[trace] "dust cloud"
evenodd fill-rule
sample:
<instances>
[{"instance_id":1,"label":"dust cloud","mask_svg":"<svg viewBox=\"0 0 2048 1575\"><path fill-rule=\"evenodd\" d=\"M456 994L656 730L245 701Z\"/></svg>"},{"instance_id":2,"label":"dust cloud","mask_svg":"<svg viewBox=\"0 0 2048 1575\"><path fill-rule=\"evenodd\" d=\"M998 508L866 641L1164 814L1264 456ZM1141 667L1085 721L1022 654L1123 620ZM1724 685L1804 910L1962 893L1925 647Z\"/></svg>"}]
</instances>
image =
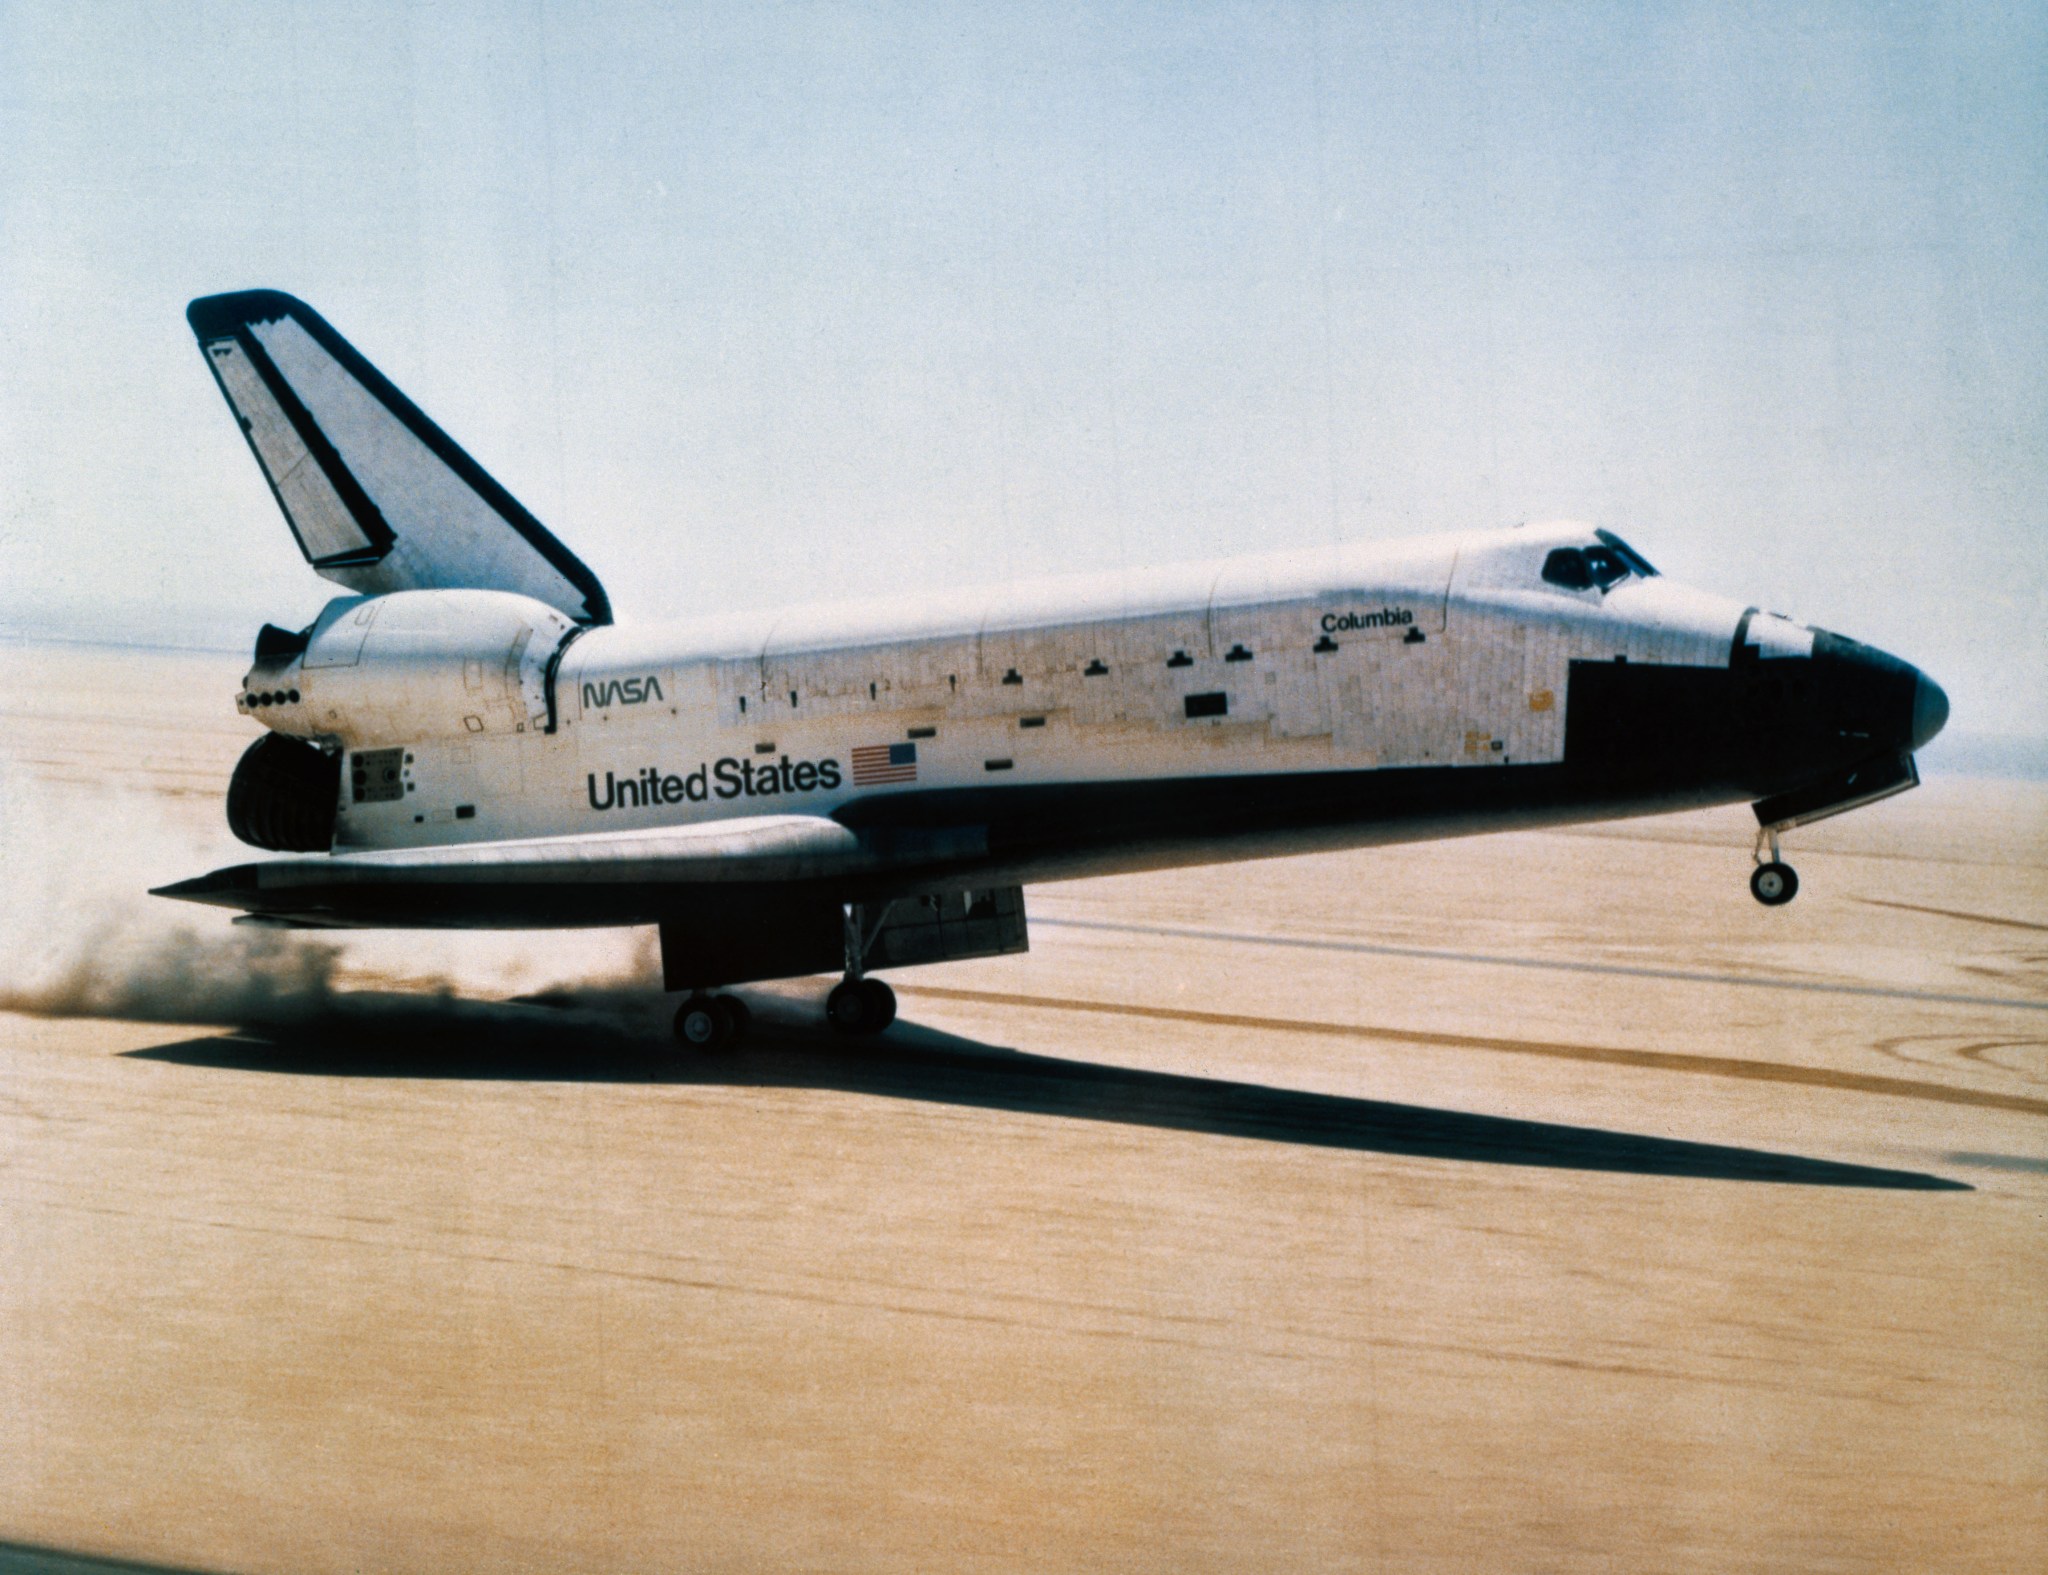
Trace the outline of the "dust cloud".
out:
<instances>
[{"instance_id":1,"label":"dust cloud","mask_svg":"<svg viewBox=\"0 0 2048 1575\"><path fill-rule=\"evenodd\" d=\"M303 1022L330 1010L337 997L336 977L343 947L290 932L231 930L223 934L203 934L186 925L159 927L108 919L51 949L37 975L0 985L0 1009L53 1016L105 1017L188 1023Z\"/></svg>"},{"instance_id":2,"label":"dust cloud","mask_svg":"<svg viewBox=\"0 0 2048 1575\"><path fill-rule=\"evenodd\" d=\"M417 1028L524 1021L543 1007L557 1025L574 1016L595 1027L645 1019L660 1009L659 969L652 931L468 933L280 931L232 924L230 915L147 895L151 886L260 855L237 844L201 817L146 791L111 791L37 777L0 761L0 875L7 897L0 911L0 1012L258 1028L356 1027L399 1019Z\"/></svg>"}]
</instances>

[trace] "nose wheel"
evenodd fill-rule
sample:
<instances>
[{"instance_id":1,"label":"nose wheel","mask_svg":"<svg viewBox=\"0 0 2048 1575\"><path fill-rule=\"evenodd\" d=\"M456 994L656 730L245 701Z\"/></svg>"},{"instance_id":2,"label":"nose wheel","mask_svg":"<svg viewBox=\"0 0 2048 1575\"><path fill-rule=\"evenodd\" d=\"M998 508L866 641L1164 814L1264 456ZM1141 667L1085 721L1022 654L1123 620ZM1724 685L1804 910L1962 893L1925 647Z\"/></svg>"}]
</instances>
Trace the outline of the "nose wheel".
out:
<instances>
[{"instance_id":1,"label":"nose wheel","mask_svg":"<svg viewBox=\"0 0 2048 1575\"><path fill-rule=\"evenodd\" d=\"M1774 829L1766 828L1760 831L1755 855L1757 862L1750 878L1750 888L1757 901L1766 906L1779 906L1790 902L1799 890L1799 881L1795 870L1781 859L1778 835Z\"/></svg>"},{"instance_id":2,"label":"nose wheel","mask_svg":"<svg viewBox=\"0 0 2048 1575\"><path fill-rule=\"evenodd\" d=\"M678 1042L690 1049L709 1051L734 1045L744 1039L751 1023L751 1010L737 996L701 994L690 995L678 1009L672 1026Z\"/></svg>"}]
</instances>

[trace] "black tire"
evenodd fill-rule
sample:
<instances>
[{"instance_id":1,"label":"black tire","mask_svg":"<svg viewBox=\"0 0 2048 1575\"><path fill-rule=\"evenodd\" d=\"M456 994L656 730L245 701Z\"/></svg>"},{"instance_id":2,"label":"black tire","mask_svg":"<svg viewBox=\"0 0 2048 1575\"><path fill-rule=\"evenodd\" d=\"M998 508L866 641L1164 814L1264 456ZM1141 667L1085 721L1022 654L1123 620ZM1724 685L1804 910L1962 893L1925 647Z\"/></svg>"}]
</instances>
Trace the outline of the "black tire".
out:
<instances>
[{"instance_id":1,"label":"black tire","mask_svg":"<svg viewBox=\"0 0 2048 1575\"><path fill-rule=\"evenodd\" d=\"M676 1038L687 1049L698 1051L713 1051L729 1041L732 1035L732 1021L713 997L694 997L687 1000L678 1008L673 1025Z\"/></svg>"},{"instance_id":2,"label":"black tire","mask_svg":"<svg viewBox=\"0 0 2048 1575\"><path fill-rule=\"evenodd\" d=\"M1779 906L1790 902L1798 892L1798 877L1790 865L1774 861L1759 865L1753 872L1750 881L1750 888L1757 901L1766 906Z\"/></svg>"},{"instance_id":3,"label":"black tire","mask_svg":"<svg viewBox=\"0 0 2048 1575\"><path fill-rule=\"evenodd\" d=\"M874 1003L862 987L864 981L847 979L835 986L826 999L826 1015L832 1027L843 1034L855 1035L873 1032Z\"/></svg>"},{"instance_id":4,"label":"black tire","mask_svg":"<svg viewBox=\"0 0 2048 1575\"><path fill-rule=\"evenodd\" d=\"M741 998L730 995L722 995L714 998L714 1005L723 1013L728 1025L727 1043L736 1045L744 1041L750 1031L752 1019L751 1010Z\"/></svg>"},{"instance_id":5,"label":"black tire","mask_svg":"<svg viewBox=\"0 0 2048 1575\"><path fill-rule=\"evenodd\" d=\"M852 1036L867 1036L881 1032L893 1022L896 1014L896 1000L893 990L879 979L843 980L828 996L826 1006L827 1019L837 1031Z\"/></svg>"},{"instance_id":6,"label":"black tire","mask_svg":"<svg viewBox=\"0 0 2048 1575\"><path fill-rule=\"evenodd\" d=\"M895 1021L897 1013L897 1001L893 989L885 982L877 978L868 977L861 981L863 990L868 994L875 1019L871 1032L880 1032L886 1029Z\"/></svg>"}]
</instances>

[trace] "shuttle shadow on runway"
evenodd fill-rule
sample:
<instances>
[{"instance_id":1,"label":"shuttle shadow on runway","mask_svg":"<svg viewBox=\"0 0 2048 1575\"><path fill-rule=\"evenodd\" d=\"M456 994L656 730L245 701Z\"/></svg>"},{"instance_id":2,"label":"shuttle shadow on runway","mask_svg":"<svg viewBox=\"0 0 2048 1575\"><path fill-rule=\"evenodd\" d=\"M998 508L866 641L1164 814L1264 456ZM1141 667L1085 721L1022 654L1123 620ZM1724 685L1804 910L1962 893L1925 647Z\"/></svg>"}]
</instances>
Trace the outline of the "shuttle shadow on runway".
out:
<instances>
[{"instance_id":1,"label":"shuttle shadow on runway","mask_svg":"<svg viewBox=\"0 0 2048 1575\"><path fill-rule=\"evenodd\" d=\"M72 1552L35 1544L0 1541L0 1575L198 1575L187 1567L160 1565Z\"/></svg>"},{"instance_id":2,"label":"shuttle shadow on runway","mask_svg":"<svg viewBox=\"0 0 2048 1575\"><path fill-rule=\"evenodd\" d=\"M1911 1190L1973 1190L1965 1183L1927 1174L1658 1137L1408 1105L1124 1067L998 1047L903 1021L878 1040L844 1040L770 1002L757 1013L755 1036L743 1050L691 1059L667 1038L663 1000L644 991L592 989L504 1004L368 993L334 997L334 1009L293 1022L243 1025L233 1033L126 1052L135 1058L195 1067L324 1077L626 1082L823 1090L1334 1149L1471 1162L1675 1177Z\"/></svg>"}]
</instances>

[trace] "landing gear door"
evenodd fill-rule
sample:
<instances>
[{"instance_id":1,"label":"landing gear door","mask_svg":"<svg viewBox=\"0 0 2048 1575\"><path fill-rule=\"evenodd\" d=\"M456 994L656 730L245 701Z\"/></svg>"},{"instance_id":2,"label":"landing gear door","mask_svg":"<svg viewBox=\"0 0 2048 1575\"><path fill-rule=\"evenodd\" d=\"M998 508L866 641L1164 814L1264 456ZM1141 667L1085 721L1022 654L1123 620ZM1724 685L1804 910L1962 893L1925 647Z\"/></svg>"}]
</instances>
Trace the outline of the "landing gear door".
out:
<instances>
[{"instance_id":1,"label":"landing gear door","mask_svg":"<svg viewBox=\"0 0 2048 1575\"><path fill-rule=\"evenodd\" d=\"M1028 939L1022 887L1004 887L932 894L891 902L885 920L867 949L866 966L872 970L1028 951Z\"/></svg>"}]
</instances>

